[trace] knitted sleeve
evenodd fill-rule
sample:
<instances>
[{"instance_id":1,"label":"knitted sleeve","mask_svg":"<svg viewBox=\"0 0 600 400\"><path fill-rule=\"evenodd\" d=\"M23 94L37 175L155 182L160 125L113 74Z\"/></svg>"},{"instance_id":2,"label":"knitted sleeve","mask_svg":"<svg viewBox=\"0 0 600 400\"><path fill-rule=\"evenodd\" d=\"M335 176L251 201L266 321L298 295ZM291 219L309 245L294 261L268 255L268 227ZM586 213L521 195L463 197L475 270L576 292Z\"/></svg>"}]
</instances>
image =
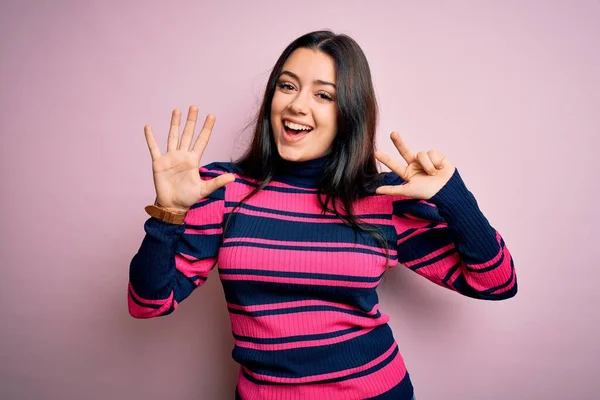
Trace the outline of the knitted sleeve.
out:
<instances>
[{"instance_id":1,"label":"knitted sleeve","mask_svg":"<svg viewBox=\"0 0 600 400\"><path fill-rule=\"evenodd\" d=\"M509 298L517 293L517 281L512 257L502 237L490 224L479 208L474 196L466 187L457 169L452 177L440 191L427 201L397 196L393 202L393 221L397 235L396 239L399 262L432 282L470 297L488 300L499 300ZM401 184L404 180L390 172L389 184Z\"/></svg>"},{"instance_id":2,"label":"knitted sleeve","mask_svg":"<svg viewBox=\"0 0 600 400\"><path fill-rule=\"evenodd\" d=\"M128 305L130 314L136 318L150 318L170 314L176 309L178 304L190 295L193 290L205 283L209 273L215 266L222 237L225 191L224 186L191 207L186 216L184 224L178 225L169 224L154 218L149 218L144 225L146 234L138 251L131 261L129 270ZM225 172L215 162L200 168L201 179L208 180Z\"/></svg>"}]
</instances>

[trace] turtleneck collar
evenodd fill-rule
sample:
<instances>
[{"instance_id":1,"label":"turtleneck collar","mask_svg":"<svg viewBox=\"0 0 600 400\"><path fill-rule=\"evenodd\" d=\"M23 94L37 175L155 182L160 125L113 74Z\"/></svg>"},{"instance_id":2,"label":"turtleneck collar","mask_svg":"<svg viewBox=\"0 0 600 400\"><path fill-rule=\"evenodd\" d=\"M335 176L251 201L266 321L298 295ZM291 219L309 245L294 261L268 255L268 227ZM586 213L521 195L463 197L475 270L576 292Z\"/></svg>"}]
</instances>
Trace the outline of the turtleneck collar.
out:
<instances>
[{"instance_id":1,"label":"turtleneck collar","mask_svg":"<svg viewBox=\"0 0 600 400\"><path fill-rule=\"evenodd\" d=\"M315 159L297 162L280 159L278 167L276 169L275 179L292 185L296 185L306 187L316 187L322 175L322 172L326 163L330 156L330 154L326 155Z\"/></svg>"}]
</instances>

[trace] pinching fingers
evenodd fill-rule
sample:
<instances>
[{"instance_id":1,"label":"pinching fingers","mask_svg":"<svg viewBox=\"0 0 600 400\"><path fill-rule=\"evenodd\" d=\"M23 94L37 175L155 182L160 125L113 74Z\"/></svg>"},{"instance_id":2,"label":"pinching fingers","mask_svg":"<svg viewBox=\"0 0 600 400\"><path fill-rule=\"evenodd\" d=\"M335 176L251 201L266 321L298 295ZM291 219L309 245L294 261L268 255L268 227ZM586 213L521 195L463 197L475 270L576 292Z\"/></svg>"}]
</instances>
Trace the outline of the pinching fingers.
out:
<instances>
[{"instance_id":1,"label":"pinching fingers","mask_svg":"<svg viewBox=\"0 0 600 400\"><path fill-rule=\"evenodd\" d=\"M428 153L429 152L425 152L421 151L416 156L417 160L427 174L431 175L435 175L437 172L437 170L435 166Z\"/></svg>"}]
</instances>

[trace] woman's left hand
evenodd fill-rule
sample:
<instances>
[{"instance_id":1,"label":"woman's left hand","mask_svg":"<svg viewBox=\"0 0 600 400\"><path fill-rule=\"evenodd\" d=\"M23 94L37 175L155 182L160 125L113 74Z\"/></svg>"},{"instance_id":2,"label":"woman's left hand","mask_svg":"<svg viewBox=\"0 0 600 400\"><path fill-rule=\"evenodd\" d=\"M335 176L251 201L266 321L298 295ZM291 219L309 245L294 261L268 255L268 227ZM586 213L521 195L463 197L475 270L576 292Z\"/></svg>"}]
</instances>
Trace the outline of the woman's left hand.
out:
<instances>
[{"instance_id":1,"label":"woman's left hand","mask_svg":"<svg viewBox=\"0 0 600 400\"><path fill-rule=\"evenodd\" d=\"M420 152L414 155L404 142L397 132L393 132L390 136L395 146L408 165L404 166L399 161L395 160L385 153L377 151L375 153L376 158L405 181L402 185L382 186L376 189L376 194L383 194L395 196L406 196L412 198L427 200L434 196L451 178L455 170L454 165L442 154L436 150L432 150L425 152Z\"/></svg>"}]
</instances>

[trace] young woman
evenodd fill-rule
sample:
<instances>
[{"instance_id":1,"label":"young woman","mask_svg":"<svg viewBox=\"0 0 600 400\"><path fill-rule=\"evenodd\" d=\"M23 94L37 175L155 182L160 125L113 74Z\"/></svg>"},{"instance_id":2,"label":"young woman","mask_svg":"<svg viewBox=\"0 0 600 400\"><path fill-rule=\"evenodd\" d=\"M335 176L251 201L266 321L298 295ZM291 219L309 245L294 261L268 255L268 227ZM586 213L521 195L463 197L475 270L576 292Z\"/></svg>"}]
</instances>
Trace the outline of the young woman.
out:
<instances>
[{"instance_id":1,"label":"young woman","mask_svg":"<svg viewBox=\"0 0 600 400\"><path fill-rule=\"evenodd\" d=\"M406 165L375 150L377 107L368 63L360 47L348 36L320 30L298 38L285 49L272 70L256 121L252 144L241 160L201 165L201 158L216 119L209 114L196 141L192 144L199 109L190 107L182 135L179 139L180 111L173 111L166 153L162 155L149 126L144 129L151 155L156 193L156 203L145 208L151 216L144 225L146 235L130 266L129 311L135 318L150 318L169 314L196 288L203 285L217 261L230 317L235 346L231 356L241 365L235 397L246 400L269 399L382 399L411 400L414 395L410 378L388 323L389 317L379 310L376 289L385 271L399 263L441 286L476 299L501 300L516 295L517 283L511 255L499 233L488 222L451 161L437 150L413 153L396 132L390 136ZM389 167L392 172L379 173L376 159Z\"/></svg>"}]
</instances>

